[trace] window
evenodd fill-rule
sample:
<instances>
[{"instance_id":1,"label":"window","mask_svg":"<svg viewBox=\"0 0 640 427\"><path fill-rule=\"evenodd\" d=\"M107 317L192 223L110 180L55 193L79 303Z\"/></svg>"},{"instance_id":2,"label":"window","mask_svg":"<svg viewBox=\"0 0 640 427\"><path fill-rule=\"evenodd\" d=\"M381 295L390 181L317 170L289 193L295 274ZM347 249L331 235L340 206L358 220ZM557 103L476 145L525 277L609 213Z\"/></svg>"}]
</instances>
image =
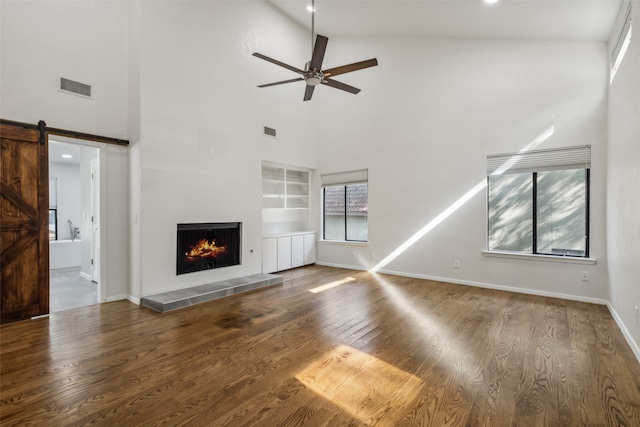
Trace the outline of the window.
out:
<instances>
[{"instance_id":1,"label":"window","mask_svg":"<svg viewBox=\"0 0 640 427\"><path fill-rule=\"evenodd\" d=\"M610 84L612 83L616 74L625 55L631 40L632 34L631 7L631 1L628 4L622 3L617 21L619 23L617 26L616 36L610 53L610 62L611 66L610 75Z\"/></svg>"},{"instance_id":2,"label":"window","mask_svg":"<svg viewBox=\"0 0 640 427\"><path fill-rule=\"evenodd\" d=\"M367 170L335 174L322 175L323 235L323 240L348 241L364 242L368 241L368 195ZM336 181L355 181L361 181L337 184Z\"/></svg>"},{"instance_id":3,"label":"window","mask_svg":"<svg viewBox=\"0 0 640 427\"><path fill-rule=\"evenodd\" d=\"M57 225L57 178L53 177L49 177L49 216L48 222L49 240L58 240Z\"/></svg>"},{"instance_id":4,"label":"window","mask_svg":"<svg viewBox=\"0 0 640 427\"><path fill-rule=\"evenodd\" d=\"M49 240L56 240L58 239L57 234L57 209L49 209L49 221L48 219Z\"/></svg>"},{"instance_id":5,"label":"window","mask_svg":"<svg viewBox=\"0 0 640 427\"><path fill-rule=\"evenodd\" d=\"M491 156L487 157L487 170L488 230L487 251L493 251L564 256L589 257L589 191L590 169L590 146L545 150Z\"/></svg>"}]
</instances>

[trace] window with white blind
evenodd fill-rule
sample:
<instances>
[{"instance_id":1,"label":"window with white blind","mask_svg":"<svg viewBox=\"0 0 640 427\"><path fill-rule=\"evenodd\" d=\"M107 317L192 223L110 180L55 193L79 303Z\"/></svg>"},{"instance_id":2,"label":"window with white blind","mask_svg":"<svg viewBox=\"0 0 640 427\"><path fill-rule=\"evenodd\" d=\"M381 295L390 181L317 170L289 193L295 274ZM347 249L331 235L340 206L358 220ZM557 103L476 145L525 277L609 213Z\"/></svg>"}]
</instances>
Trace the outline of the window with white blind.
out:
<instances>
[{"instance_id":1,"label":"window with white blind","mask_svg":"<svg viewBox=\"0 0 640 427\"><path fill-rule=\"evenodd\" d=\"M589 213L590 145L557 149L539 150L522 153L511 153L487 156L487 173L488 228L487 251L578 257L589 257Z\"/></svg>"},{"instance_id":2,"label":"window with white blind","mask_svg":"<svg viewBox=\"0 0 640 427\"><path fill-rule=\"evenodd\" d=\"M322 185L322 202L323 240L350 241L364 242L368 241L368 175L367 170L353 171L321 175Z\"/></svg>"},{"instance_id":3,"label":"window with white blind","mask_svg":"<svg viewBox=\"0 0 640 427\"><path fill-rule=\"evenodd\" d=\"M610 55L610 84L612 83L625 55L631 41L632 33L632 21L631 17L632 7L632 2L623 2L621 5L617 20L616 21L615 34L612 40Z\"/></svg>"}]
</instances>

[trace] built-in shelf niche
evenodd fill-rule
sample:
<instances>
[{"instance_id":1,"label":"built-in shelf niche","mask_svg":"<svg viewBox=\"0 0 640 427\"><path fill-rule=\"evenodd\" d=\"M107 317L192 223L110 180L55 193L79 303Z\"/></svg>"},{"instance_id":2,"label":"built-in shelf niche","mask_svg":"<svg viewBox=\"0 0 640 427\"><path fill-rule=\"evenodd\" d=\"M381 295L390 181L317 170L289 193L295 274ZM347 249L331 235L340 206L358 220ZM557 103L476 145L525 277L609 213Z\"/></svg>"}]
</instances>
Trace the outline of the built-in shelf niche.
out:
<instances>
[{"instance_id":1,"label":"built-in shelf niche","mask_svg":"<svg viewBox=\"0 0 640 427\"><path fill-rule=\"evenodd\" d=\"M262 195L263 205L263 209L308 209L309 203L309 172L282 166L263 164L262 169L262 180L263 190Z\"/></svg>"}]
</instances>

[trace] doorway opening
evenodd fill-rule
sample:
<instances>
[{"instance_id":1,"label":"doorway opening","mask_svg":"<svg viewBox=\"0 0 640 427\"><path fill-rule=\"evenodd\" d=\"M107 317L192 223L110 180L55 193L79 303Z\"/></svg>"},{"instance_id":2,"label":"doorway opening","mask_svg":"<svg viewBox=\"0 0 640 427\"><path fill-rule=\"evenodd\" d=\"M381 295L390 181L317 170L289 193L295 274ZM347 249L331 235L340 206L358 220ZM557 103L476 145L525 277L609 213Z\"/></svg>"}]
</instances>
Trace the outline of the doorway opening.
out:
<instances>
[{"instance_id":1,"label":"doorway opening","mask_svg":"<svg viewBox=\"0 0 640 427\"><path fill-rule=\"evenodd\" d=\"M101 299L100 278L100 167L101 149L104 144L58 136L49 136L49 237L50 259L50 313L99 303Z\"/></svg>"}]
</instances>

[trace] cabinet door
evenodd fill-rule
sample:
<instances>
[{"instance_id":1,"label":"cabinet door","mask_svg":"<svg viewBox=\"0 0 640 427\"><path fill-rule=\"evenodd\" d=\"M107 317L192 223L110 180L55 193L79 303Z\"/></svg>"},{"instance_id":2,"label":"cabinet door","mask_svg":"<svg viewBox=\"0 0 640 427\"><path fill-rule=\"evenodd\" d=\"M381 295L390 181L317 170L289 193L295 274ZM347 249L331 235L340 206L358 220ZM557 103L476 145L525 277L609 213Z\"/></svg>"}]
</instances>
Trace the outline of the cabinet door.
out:
<instances>
[{"instance_id":1,"label":"cabinet door","mask_svg":"<svg viewBox=\"0 0 640 427\"><path fill-rule=\"evenodd\" d=\"M272 273L278 270L278 247L276 238L269 238L263 239L262 250L262 267L263 273Z\"/></svg>"},{"instance_id":2,"label":"cabinet door","mask_svg":"<svg viewBox=\"0 0 640 427\"><path fill-rule=\"evenodd\" d=\"M312 264L316 262L316 236L314 232L310 234L306 234L303 236L304 240L304 265Z\"/></svg>"},{"instance_id":3,"label":"cabinet door","mask_svg":"<svg viewBox=\"0 0 640 427\"><path fill-rule=\"evenodd\" d=\"M291 237L278 237L277 240L277 267L278 271L286 270L291 268Z\"/></svg>"},{"instance_id":4,"label":"cabinet door","mask_svg":"<svg viewBox=\"0 0 640 427\"><path fill-rule=\"evenodd\" d=\"M295 235L297 236L292 236L291 241L291 252L292 268L299 267L304 265L304 235Z\"/></svg>"}]
</instances>

